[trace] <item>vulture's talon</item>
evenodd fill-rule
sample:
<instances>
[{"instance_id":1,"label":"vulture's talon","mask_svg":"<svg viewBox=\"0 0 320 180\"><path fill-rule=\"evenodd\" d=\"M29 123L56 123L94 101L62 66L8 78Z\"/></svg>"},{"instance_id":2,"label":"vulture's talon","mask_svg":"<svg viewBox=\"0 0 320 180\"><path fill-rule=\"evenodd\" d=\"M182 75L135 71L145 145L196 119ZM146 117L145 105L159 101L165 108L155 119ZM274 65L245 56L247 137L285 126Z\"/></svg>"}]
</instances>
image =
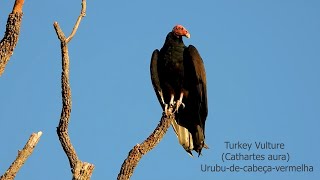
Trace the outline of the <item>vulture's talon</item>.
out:
<instances>
[{"instance_id":1,"label":"vulture's talon","mask_svg":"<svg viewBox=\"0 0 320 180\"><path fill-rule=\"evenodd\" d=\"M185 108L185 104L183 103L181 103L182 107L183 110Z\"/></svg>"},{"instance_id":2,"label":"vulture's talon","mask_svg":"<svg viewBox=\"0 0 320 180\"><path fill-rule=\"evenodd\" d=\"M177 101L175 104L176 104L175 111L173 112L178 112L179 109L182 104L182 106L183 110L185 107L185 105L182 101L178 100Z\"/></svg>"},{"instance_id":3,"label":"vulture's talon","mask_svg":"<svg viewBox=\"0 0 320 180\"><path fill-rule=\"evenodd\" d=\"M165 115L168 116L172 114L173 105L171 105L165 104L164 111Z\"/></svg>"}]
</instances>

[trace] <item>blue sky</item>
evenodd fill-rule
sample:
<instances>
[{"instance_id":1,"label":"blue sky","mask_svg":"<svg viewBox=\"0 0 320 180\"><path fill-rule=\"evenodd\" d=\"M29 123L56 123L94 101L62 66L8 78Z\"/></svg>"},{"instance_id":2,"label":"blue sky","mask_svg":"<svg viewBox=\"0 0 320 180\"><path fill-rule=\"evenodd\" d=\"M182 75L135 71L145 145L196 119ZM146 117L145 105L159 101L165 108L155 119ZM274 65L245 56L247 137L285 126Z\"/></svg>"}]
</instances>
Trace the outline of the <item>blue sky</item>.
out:
<instances>
[{"instance_id":1,"label":"blue sky","mask_svg":"<svg viewBox=\"0 0 320 180\"><path fill-rule=\"evenodd\" d=\"M182 1L128 1L87 1L87 15L83 20L74 39L69 44L69 52L71 64L70 72L73 106L69 128L71 139L80 159L95 164L95 168L92 179L116 179L122 163L129 151L134 145L143 141L153 130L160 120L161 110L152 87L149 72L150 57L153 50L162 47L166 35L176 23L184 25L191 34L191 38L183 40L186 45L192 44L197 47L204 61L207 75L209 110L206 126L206 141L211 149L202 151L204 156L191 158L179 144L171 127L157 147L143 157L133 174L132 179L201 179L205 180L214 179L272 179L276 180L285 179L299 180L304 179L318 179L320 175L319 151L320 89L320 20L320 2L315 0L304 1L300 0L276 0ZM61 111L61 89L60 84L61 64L60 45L52 25L54 21L58 21L66 35L70 33L81 7L81 0L63 1L25 1L24 14L19 42L0 80L0 143L0 175L7 169L32 132L42 131L43 135L34 152L17 175L16 179L70 179L71 175L68 161L57 138L56 131ZM286 166L306 164L314 168L314 172L271 172L267 173L253 172L201 172L201 165L213 165L225 166L237 165ZM265 160L243 160L222 162L221 157L223 153L261 154L266 156L270 154L290 154L290 162ZM275 150L230 150L225 147L225 141L245 143L264 142L283 143L286 148ZM13 1L0 1L0 28L5 32L5 25L8 15L12 8Z\"/></svg>"}]
</instances>

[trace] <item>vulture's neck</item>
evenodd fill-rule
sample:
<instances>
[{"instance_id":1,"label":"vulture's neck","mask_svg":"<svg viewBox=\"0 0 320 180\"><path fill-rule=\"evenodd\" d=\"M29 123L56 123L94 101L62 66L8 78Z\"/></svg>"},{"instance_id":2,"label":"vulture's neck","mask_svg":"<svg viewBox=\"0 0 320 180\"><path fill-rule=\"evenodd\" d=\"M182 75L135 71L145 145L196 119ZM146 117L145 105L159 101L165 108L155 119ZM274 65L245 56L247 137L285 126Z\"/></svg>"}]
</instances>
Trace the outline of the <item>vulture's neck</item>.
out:
<instances>
[{"instance_id":1,"label":"vulture's neck","mask_svg":"<svg viewBox=\"0 0 320 180\"><path fill-rule=\"evenodd\" d=\"M184 44L181 36L178 37L176 36L171 32L169 33L168 34L166 38L165 45L166 46L176 46L185 47L185 45Z\"/></svg>"}]
</instances>

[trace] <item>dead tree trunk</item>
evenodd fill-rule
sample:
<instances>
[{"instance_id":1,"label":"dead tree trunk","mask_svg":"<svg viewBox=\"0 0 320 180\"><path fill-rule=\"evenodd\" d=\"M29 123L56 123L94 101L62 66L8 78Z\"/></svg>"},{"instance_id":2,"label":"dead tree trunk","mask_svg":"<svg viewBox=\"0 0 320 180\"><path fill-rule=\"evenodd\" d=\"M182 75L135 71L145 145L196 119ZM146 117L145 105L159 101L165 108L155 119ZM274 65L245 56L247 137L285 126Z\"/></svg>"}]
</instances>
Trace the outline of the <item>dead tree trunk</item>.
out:
<instances>
[{"instance_id":1,"label":"dead tree trunk","mask_svg":"<svg viewBox=\"0 0 320 180\"><path fill-rule=\"evenodd\" d=\"M20 32L20 28L23 14L22 9L24 2L24 0L16 0L13 8L12 13L10 13L7 21L5 34L3 38L0 42L0 77L1 77L9 60L12 55L18 41L19 36Z\"/></svg>"},{"instance_id":2,"label":"dead tree trunk","mask_svg":"<svg viewBox=\"0 0 320 180\"><path fill-rule=\"evenodd\" d=\"M72 103L71 98L71 90L69 80L69 61L68 48L67 44L68 44L75 34L82 19L85 15L86 11L86 1L82 0L82 7L81 12L71 33L68 38L65 36L58 23L54 21L54 27L58 37L61 43L62 65L61 85L62 87L62 99L63 105L59 125L57 128L57 133L61 144L69 160L70 165L73 176L73 180L89 180L91 176L94 169L94 165L86 162L82 162L78 157L74 148L71 143L71 141L68 132L68 125L70 120L71 106Z\"/></svg>"}]
</instances>

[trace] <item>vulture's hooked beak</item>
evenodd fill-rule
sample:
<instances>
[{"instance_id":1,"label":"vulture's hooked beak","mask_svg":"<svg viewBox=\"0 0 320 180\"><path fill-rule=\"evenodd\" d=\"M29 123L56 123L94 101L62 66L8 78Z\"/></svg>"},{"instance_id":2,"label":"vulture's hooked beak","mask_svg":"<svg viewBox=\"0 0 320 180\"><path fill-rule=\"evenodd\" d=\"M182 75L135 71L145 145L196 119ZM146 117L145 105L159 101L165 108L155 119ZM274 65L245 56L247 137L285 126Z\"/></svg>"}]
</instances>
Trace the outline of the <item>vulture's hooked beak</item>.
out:
<instances>
[{"instance_id":1,"label":"vulture's hooked beak","mask_svg":"<svg viewBox=\"0 0 320 180\"><path fill-rule=\"evenodd\" d=\"M188 38L190 38L191 35L189 34L191 33L187 33L185 36Z\"/></svg>"}]
</instances>

